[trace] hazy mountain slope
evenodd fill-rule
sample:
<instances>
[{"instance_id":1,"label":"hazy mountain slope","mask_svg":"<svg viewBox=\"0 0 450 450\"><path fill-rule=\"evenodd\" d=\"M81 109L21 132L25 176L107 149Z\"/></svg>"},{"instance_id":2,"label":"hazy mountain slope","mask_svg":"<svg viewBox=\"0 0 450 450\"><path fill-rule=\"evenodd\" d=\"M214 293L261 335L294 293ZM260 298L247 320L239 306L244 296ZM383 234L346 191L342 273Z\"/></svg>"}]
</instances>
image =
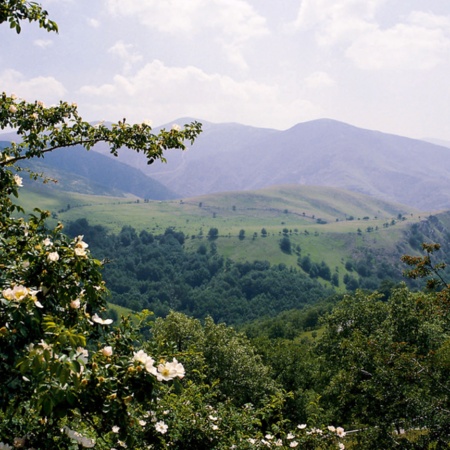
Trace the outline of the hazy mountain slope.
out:
<instances>
[{"instance_id":1,"label":"hazy mountain slope","mask_svg":"<svg viewBox=\"0 0 450 450\"><path fill-rule=\"evenodd\" d=\"M285 131L262 129L235 124L218 124L204 123L204 131L191 149L185 152L167 152L168 164L157 163L148 167L138 155L122 152L120 160L141 169L172 189L183 197L223 191L256 189L272 185L289 184L324 185L348 189L427 210L450 208L450 149L431 143L359 128L332 120L323 119L299 124ZM180 119L177 123L186 123L191 119Z\"/></svg>"},{"instance_id":2,"label":"hazy mountain slope","mask_svg":"<svg viewBox=\"0 0 450 450\"><path fill-rule=\"evenodd\" d=\"M95 152L86 153L78 175L90 177L98 183L105 176L111 188L119 188L116 183L127 183L121 189L139 196L158 199L176 196L183 198L212 193L231 191L243 191L278 185L296 184L337 187L362 193L428 211L450 209L450 149L432 143L360 128L328 119L322 119L299 124L285 131L256 128L233 123L215 124L202 121L204 130L192 148L184 152L170 150L164 153L168 164L157 162L148 166L145 157L127 149L122 149L117 160L140 170L176 193L150 195L138 173L123 175L87 159L98 153L110 155L106 145L100 144L95 147ZM61 160L74 154L55 152L60 167L65 163ZM183 118L174 122L182 125L195 119ZM69 169L76 165L72 161L62 168Z\"/></svg>"},{"instance_id":3,"label":"hazy mountain slope","mask_svg":"<svg viewBox=\"0 0 450 450\"><path fill-rule=\"evenodd\" d=\"M42 172L58 180L57 187L64 190L88 194L120 196L126 194L132 194L139 197L157 200L163 200L175 198L175 194L161 183L145 175L142 171L95 152L88 152L80 146L62 149L46 154L44 158L31 160L22 162L22 166L29 167L38 172ZM0 148L5 147L8 143L0 140ZM51 189L52 184L46 186Z\"/></svg>"}]
</instances>

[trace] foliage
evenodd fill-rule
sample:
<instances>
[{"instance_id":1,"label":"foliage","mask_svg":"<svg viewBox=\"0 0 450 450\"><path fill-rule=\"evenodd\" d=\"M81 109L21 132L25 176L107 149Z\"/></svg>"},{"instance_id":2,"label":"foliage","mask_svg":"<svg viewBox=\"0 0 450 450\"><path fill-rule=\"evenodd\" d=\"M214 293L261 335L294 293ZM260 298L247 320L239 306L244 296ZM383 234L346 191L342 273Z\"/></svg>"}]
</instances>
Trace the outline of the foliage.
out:
<instances>
[{"instance_id":1,"label":"foliage","mask_svg":"<svg viewBox=\"0 0 450 450\"><path fill-rule=\"evenodd\" d=\"M87 149L99 141L107 142L115 155L122 145L145 153L150 163L156 159L164 159L162 152L170 148L184 149L184 140L193 140L200 131L200 125L196 123L154 135L149 124L127 125L125 119L110 127L90 125L79 117L76 106L64 102L49 108L37 101L31 103L3 93L0 105L0 128L13 127L22 140L2 149L0 160L0 377L0 448L66 449L87 448L191 448L254 448L273 446L296 447L301 441L312 447L318 439L324 448L337 447L338 440L346 434L342 429L313 429L308 433L305 426L288 433L289 425L279 414L283 399L268 378L266 387L248 374L267 377L268 371L255 354L244 337L225 327L207 320L204 330L206 344L198 360L210 363L211 385L199 375L195 384L177 358L189 360L195 349L182 352L156 332L157 339L145 341L142 332L148 327L149 312L143 311L136 322L124 317L117 327L111 326L113 321L104 317L106 289L101 274L102 262L92 257L84 236L68 237L62 233L62 225L49 230L44 222L49 213L37 209L29 216L13 202L22 184L20 161L43 156L60 148L81 145ZM1 2L1 22L8 20L20 31L17 20L37 20L48 30L57 29L46 18L47 13L36 3L20 1ZM129 246L137 238L133 229L127 228L120 237L123 246ZM257 399L264 395L269 396L260 408L242 401ZM166 237L169 244L182 243L183 237L174 233ZM142 242L151 243L152 237L141 232ZM223 372L228 369L223 385L218 388ZM184 389L180 380L187 375ZM241 390L233 390L241 382Z\"/></svg>"},{"instance_id":2,"label":"foliage","mask_svg":"<svg viewBox=\"0 0 450 450\"><path fill-rule=\"evenodd\" d=\"M332 413L335 420L368 431L356 434L362 448L374 448L375 444L384 448L392 448L398 444L394 431L421 429L425 430L417 439L417 448L425 448L433 442L448 442L448 418L450 385L440 357L447 350L450 334L450 316L448 293L439 295L411 292L404 286L394 291L387 302L382 302L377 294L368 295L358 291L353 298L348 297L335 308L326 321L326 330L317 348L317 353L322 359L322 373L327 375L322 380L322 400Z\"/></svg>"},{"instance_id":3,"label":"foliage","mask_svg":"<svg viewBox=\"0 0 450 450\"><path fill-rule=\"evenodd\" d=\"M31 2L22 0L2 0L0 3L0 24L4 22L9 22L10 28L14 28L18 34L21 32L21 26L20 22L26 20L30 22L37 21L40 27L48 31L58 31L57 24L53 21L49 20L47 11L43 9L41 5L35 2Z\"/></svg>"},{"instance_id":4,"label":"foliage","mask_svg":"<svg viewBox=\"0 0 450 450\"><path fill-rule=\"evenodd\" d=\"M90 226L86 219L81 219L67 225L66 232L73 237L82 234L88 239L94 256L108 261L104 268L104 278L111 292L111 302L137 310L150 309L158 316L164 316L172 309L202 319L209 315L217 322L221 321L230 324L244 323L269 314L275 315L284 310L303 307L331 294L331 292L299 272L283 265L272 266L266 261L236 263L216 254L213 250L209 251L205 242L200 243L196 253L184 249L185 235L170 228L161 235L154 235L145 231L139 233L131 227L124 227L118 235L110 234L103 226Z\"/></svg>"}]
</instances>

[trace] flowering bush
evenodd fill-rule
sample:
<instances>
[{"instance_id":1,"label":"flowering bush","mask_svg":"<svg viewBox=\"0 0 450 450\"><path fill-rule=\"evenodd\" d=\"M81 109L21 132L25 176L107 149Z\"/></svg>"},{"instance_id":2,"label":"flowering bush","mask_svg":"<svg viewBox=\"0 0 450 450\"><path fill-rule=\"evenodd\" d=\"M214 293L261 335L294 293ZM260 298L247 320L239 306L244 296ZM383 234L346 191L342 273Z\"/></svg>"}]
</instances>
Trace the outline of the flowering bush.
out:
<instances>
[{"instance_id":1,"label":"flowering bush","mask_svg":"<svg viewBox=\"0 0 450 450\"><path fill-rule=\"evenodd\" d=\"M234 448L311 448L317 444L322 448L345 448L338 442L345 434L337 429L298 428L288 433L289 426L279 414L283 400L280 392L264 405L256 408L249 404L241 406L224 399L215 379L209 383L202 376L190 381L181 358L195 359L167 345L161 346L155 340L145 341L140 328L148 326L150 313L143 311L136 322L124 317L116 327L104 316L107 290L101 276L102 263L91 256L88 245L81 235L72 240L62 233L62 224L49 230L44 222L50 213L36 209L29 216L12 200L23 186L21 160L39 158L60 148L80 145L88 150L99 141L107 142L113 155L122 147L145 153L149 163L157 159L164 160L163 152L170 148L185 149L185 141L193 141L201 131L201 125L195 122L182 128L177 126L154 135L148 122L129 126L124 119L110 126L88 124L78 114L77 105L64 102L47 108L41 101L31 102L3 93L0 97L0 129L13 128L21 140L3 149L0 155L0 357L0 448L57 449L95 448L99 449ZM0 24L7 21L19 33L21 20L37 21L47 31L57 31L57 25L48 19L47 12L36 2L12 0L0 3ZM30 171L30 177L36 179L39 175Z\"/></svg>"}]
</instances>

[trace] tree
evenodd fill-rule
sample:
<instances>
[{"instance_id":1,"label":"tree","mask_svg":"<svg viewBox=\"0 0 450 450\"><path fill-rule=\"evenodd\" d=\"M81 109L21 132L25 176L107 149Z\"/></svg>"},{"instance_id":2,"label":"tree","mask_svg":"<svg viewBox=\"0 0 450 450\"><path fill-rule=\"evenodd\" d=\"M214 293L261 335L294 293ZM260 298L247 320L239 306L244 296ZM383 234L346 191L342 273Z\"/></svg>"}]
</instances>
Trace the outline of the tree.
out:
<instances>
[{"instance_id":1,"label":"tree","mask_svg":"<svg viewBox=\"0 0 450 450\"><path fill-rule=\"evenodd\" d=\"M128 125L124 119L111 126L93 126L79 117L76 105L64 102L49 108L39 101L31 102L3 93L0 99L0 128L12 127L22 140L2 149L0 156L0 355L0 448L70 449L94 447L103 450L114 448L203 449L212 445L217 449L239 448L244 450L263 445L265 435L286 446L293 442L313 444L314 438L302 428L288 431L280 414L283 401L282 395L274 395L258 409L250 405L240 407L229 401L215 401L222 392L204 381L193 383L177 358L190 358L172 346L159 346L157 341L144 338L144 332L148 333L150 313L144 312L132 319L124 317L116 327L105 315L107 290L100 271L103 264L91 256L89 246L82 235L70 238L63 234L61 223L53 229L47 228L45 220L50 213L36 209L29 215L13 201L22 185L20 161L41 156L60 148L80 145L88 149L98 142L106 142L114 155L123 146L145 154L149 163L164 159L163 152L171 148L184 149L186 141L193 141L201 131L201 125L195 122L182 129L161 130L156 136L148 124ZM243 375L236 392L244 397L265 389L251 374L267 375L267 371L246 347L243 339L225 327L209 323L208 339L212 342L221 337L230 347L222 346L217 354L220 359L234 358L230 376ZM38 21L40 26L50 31L57 29L40 5L22 0L2 0L0 4L0 24L7 21L20 33L20 20ZM322 448L334 447L342 434L325 430ZM138 247L144 245L135 232L125 230L123 236ZM163 239L180 243L174 233L166 233ZM228 384L223 387L231 395L234 385ZM240 364L239 356L242 351L246 364ZM218 381L223 374L219 370L214 376ZM230 353L231 347L239 350L234 354ZM185 377L185 388L179 381ZM30 172L32 179L39 176Z\"/></svg>"},{"instance_id":2,"label":"tree","mask_svg":"<svg viewBox=\"0 0 450 450\"><path fill-rule=\"evenodd\" d=\"M208 234L208 239L210 240L214 240L218 238L219 232L218 228L214 227L213 227L209 229Z\"/></svg>"},{"instance_id":3,"label":"tree","mask_svg":"<svg viewBox=\"0 0 450 450\"><path fill-rule=\"evenodd\" d=\"M80 145L89 150L96 142L105 141L114 155L122 145L146 154L149 164L157 159L164 160L163 151L172 148L184 149L186 140L193 141L202 129L199 123L154 134L149 124L128 125L125 119L109 127L103 125L93 126L79 117L76 105L65 102L48 108L40 101L30 102L2 92L0 99L0 130L9 127L16 130L21 141L2 149L0 157L0 318L1 359L0 366L0 439L14 441L14 447L57 448L73 448L74 442L85 447L101 446L99 439L109 448L121 442L134 448L142 446L141 441L159 443L165 427L161 421L160 428L137 426L144 421L144 407L155 406L156 395L162 396L168 387L165 383L183 377L184 369L174 358L158 365L147 353L156 354L149 344L146 348L138 330L126 319L116 328L110 330L111 319L104 319L106 289L100 273L101 263L90 255L88 245L81 235L71 239L62 234L62 224L50 231L44 223L50 213L38 209L26 219L23 210L11 200L18 195L22 182L20 161L41 156L60 148ZM38 21L40 26L50 31L58 29L40 5L33 2L15 1L1 1L0 6L0 24L7 21L20 33L20 20ZM35 179L39 176L30 171L30 176ZM143 314L140 324L148 318Z\"/></svg>"},{"instance_id":4,"label":"tree","mask_svg":"<svg viewBox=\"0 0 450 450\"><path fill-rule=\"evenodd\" d=\"M333 408L335 420L366 430L356 435L358 448L392 448L398 444L394 432L402 430L427 430L417 436L413 433L406 433L404 448L432 448L436 443L443 448L449 444L448 409L450 394L448 376L442 372L448 363L450 312L448 306L448 292L443 295L410 292L404 285L393 291L387 302L381 301L378 294L369 295L359 291L352 297L348 297L336 307L326 321L327 326L318 348L323 362L322 373L328 373L330 378L324 382L323 399L328 408ZM409 447L413 441L417 447Z\"/></svg>"},{"instance_id":5,"label":"tree","mask_svg":"<svg viewBox=\"0 0 450 450\"><path fill-rule=\"evenodd\" d=\"M239 240L244 240L245 238L245 230L243 229L242 228L239 232Z\"/></svg>"},{"instance_id":6,"label":"tree","mask_svg":"<svg viewBox=\"0 0 450 450\"><path fill-rule=\"evenodd\" d=\"M281 250L285 253L290 254L291 252L291 242L288 236L284 235L286 236L283 236L279 243L280 247Z\"/></svg>"}]
</instances>

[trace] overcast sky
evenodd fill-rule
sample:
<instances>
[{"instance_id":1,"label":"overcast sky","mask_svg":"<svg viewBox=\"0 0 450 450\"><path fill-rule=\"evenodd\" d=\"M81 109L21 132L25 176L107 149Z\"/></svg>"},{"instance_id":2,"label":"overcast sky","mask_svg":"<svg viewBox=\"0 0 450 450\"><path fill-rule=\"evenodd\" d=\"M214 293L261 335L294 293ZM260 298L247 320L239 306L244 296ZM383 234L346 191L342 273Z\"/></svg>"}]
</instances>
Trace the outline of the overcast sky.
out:
<instances>
[{"instance_id":1,"label":"overcast sky","mask_svg":"<svg viewBox=\"0 0 450 450\"><path fill-rule=\"evenodd\" d=\"M429 137L450 140L450 0L89 0L41 0L52 19L59 23L59 34L45 32L36 25L26 25L19 36L6 25L0 26L0 90L31 100L40 99L51 105L61 99L78 103L81 114L88 120L118 120L126 117L129 122L152 120L154 126L172 122L181 116L216 122L238 122L253 126L286 129L298 123L320 118L332 118L360 127L417 138Z\"/></svg>"}]
</instances>

